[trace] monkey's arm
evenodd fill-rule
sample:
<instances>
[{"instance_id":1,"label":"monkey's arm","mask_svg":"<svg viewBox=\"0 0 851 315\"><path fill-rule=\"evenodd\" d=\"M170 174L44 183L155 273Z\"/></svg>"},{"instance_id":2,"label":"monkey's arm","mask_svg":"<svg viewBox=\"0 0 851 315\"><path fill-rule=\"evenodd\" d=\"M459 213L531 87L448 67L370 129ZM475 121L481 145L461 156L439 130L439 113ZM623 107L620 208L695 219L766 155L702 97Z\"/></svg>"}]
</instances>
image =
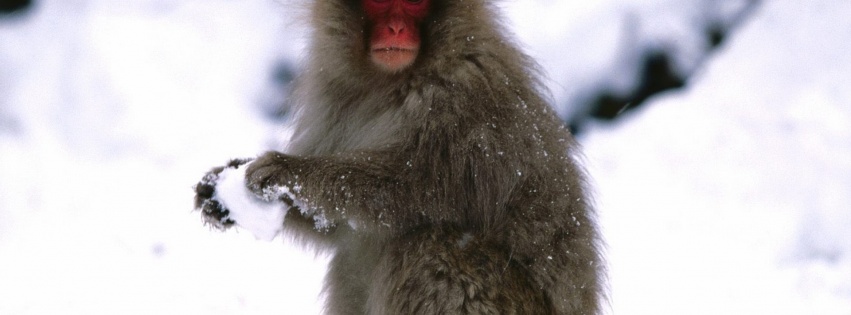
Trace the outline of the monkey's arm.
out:
<instances>
[{"instance_id":1,"label":"monkey's arm","mask_svg":"<svg viewBox=\"0 0 851 315\"><path fill-rule=\"evenodd\" d=\"M249 164L246 173L247 188L263 199L270 200L289 197L293 199L303 215L312 217L316 222L316 228L330 228L341 223L348 223L356 227L360 225L374 225L380 227L397 226L388 220L399 218L403 215L386 212L402 210L401 201L409 199L411 195L404 174L404 163L399 163L399 158L395 157L393 151L386 152L352 152L333 156L311 157L298 157L276 152L268 152Z\"/></svg>"}]
</instances>

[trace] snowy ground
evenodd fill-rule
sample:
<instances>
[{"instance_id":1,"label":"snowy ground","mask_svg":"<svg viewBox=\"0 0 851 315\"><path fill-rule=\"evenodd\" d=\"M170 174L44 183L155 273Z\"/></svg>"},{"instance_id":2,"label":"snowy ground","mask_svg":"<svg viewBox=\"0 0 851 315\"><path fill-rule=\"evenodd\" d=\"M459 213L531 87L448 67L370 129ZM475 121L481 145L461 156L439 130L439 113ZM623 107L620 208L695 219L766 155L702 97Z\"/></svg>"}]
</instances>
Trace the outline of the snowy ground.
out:
<instances>
[{"instance_id":1,"label":"snowy ground","mask_svg":"<svg viewBox=\"0 0 851 315\"><path fill-rule=\"evenodd\" d=\"M295 17L304 12L290 0L128 0L44 0L31 15L0 21L0 314L316 314L319 310L318 295L325 262L281 241L258 242L248 233L217 233L201 226L200 215L191 212L192 186L209 167L272 147L286 129L264 118L260 110L278 98L269 79L274 64L298 58L303 30ZM679 45L682 68L696 72L685 89L659 96L615 125L594 125L583 139L589 169L595 180L602 224L609 247L612 314L851 314L851 88L851 2L842 0L766 1L702 68L690 63L701 48L688 29L676 28L702 1L575 1L515 0L504 4L518 35L549 71L556 100L568 104L589 85L631 85L625 61L637 52L622 43L623 19L653 16L638 46L654 45L661 38Z\"/></svg>"},{"instance_id":2,"label":"snowy ground","mask_svg":"<svg viewBox=\"0 0 851 315\"><path fill-rule=\"evenodd\" d=\"M830 12L851 12L851 3L844 1L821 1L796 4L768 1L755 18L733 37L727 47L690 84L688 89L662 96L618 128L600 128L584 141L593 176L599 185L599 200L606 235L609 241L614 310L619 314L851 314L851 122L851 20L830 16Z\"/></svg>"}]
</instances>

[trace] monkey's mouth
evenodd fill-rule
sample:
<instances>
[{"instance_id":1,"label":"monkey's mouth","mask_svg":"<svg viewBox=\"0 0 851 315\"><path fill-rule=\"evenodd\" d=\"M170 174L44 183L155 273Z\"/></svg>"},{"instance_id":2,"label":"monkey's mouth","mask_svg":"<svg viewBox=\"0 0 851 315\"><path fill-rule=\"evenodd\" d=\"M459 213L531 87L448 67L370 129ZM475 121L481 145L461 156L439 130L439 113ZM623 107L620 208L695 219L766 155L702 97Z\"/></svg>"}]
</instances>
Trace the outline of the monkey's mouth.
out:
<instances>
[{"instance_id":1,"label":"monkey's mouth","mask_svg":"<svg viewBox=\"0 0 851 315\"><path fill-rule=\"evenodd\" d=\"M410 48L404 47L390 46L392 47L383 47L373 48L371 52L375 55L392 55L405 56L409 55L412 56L416 56L417 52L417 47Z\"/></svg>"},{"instance_id":2,"label":"monkey's mouth","mask_svg":"<svg viewBox=\"0 0 851 315\"><path fill-rule=\"evenodd\" d=\"M373 52L413 52L416 50L415 49L399 47L382 47L380 48L375 48L374 47Z\"/></svg>"},{"instance_id":3,"label":"monkey's mouth","mask_svg":"<svg viewBox=\"0 0 851 315\"><path fill-rule=\"evenodd\" d=\"M393 71L397 71L407 67L413 63L416 58L418 51L417 47L407 48L409 47L390 46L388 47L374 47L371 51L371 57L373 61L385 70Z\"/></svg>"}]
</instances>

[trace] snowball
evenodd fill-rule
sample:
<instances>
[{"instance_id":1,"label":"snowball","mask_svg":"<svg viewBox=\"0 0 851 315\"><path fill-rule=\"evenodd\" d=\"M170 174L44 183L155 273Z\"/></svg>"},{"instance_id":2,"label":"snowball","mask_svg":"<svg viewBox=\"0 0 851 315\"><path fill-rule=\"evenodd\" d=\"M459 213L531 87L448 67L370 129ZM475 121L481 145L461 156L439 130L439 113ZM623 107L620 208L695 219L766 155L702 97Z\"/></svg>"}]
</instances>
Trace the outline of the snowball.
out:
<instances>
[{"instance_id":1,"label":"snowball","mask_svg":"<svg viewBox=\"0 0 851 315\"><path fill-rule=\"evenodd\" d=\"M248 164L235 168L227 168L219 174L213 199L221 203L225 208L229 210L228 219L235 221L237 225L251 232L257 239L272 240L282 229L285 216L289 208L286 204L276 199L269 201L262 200L249 191L245 182L245 174Z\"/></svg>"}]
</instances>

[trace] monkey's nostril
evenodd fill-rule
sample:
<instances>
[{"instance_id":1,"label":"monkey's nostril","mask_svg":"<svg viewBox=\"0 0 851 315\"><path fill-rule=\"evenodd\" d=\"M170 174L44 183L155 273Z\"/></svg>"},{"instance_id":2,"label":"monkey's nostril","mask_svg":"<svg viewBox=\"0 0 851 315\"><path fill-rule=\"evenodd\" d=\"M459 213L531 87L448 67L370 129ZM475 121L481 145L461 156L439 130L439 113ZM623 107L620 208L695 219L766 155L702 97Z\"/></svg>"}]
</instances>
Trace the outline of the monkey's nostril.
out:
<instances>
[{"instance_id":1,"label":"monkey's nostril","mask_svg":"<svg viewBox=\"0 0 851 315\"><path fill-rule=\"evenodd\" d=\"M393 35L397 35L403 32L405 28L405 24L402 22L392 22L388 24L388 28Z\"/></svg>"}]
</instances>

